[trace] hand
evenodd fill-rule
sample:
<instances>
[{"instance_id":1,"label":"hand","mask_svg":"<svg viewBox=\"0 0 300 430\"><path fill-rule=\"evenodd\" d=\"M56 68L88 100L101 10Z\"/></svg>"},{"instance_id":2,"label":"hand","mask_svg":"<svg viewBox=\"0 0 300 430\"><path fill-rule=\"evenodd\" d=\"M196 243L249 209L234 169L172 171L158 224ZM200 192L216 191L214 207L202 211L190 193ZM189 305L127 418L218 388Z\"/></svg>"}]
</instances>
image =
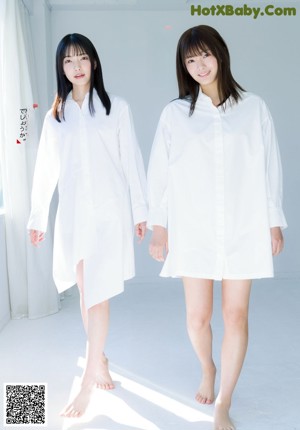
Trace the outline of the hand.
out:
<instances>
[{"instance_id":1,"label":"hand","mask_svg":"<svg viewBox=\"0 0 300 430\"><path fill-rule=\"evenodd\" d=\"M271 237L272 249L272 253L274 256L279 254L282 250L284 246L284 240L281 229L280 227L275 227L271 228Z\"/></svg>"},{"instance_id":2,"label":"hand","mask_svg":"<svg viewBox=\"0 0 300 430\"><path fill-rule=\"evenodd\" d=\"M139 238L139 242L137 243L141 243L145 236L146 232L146 221L144 222L142 222L135 225L135 233L138 238Z\"/></svg>"},{"instance_id":3,"label":"hand","mask_svg":"<svg viewBox=\"0 0 300 430\"><path fill-rule=\"evenodd\" d=\"M153 226L153 232L149 247L149 252L150 254L155 260L163 262L165 260L165 256L168 252L168 238L167 229L161 226Z\"/></svg>"},{"instance_id":4,"label":"hand","mask_svg":"<svg viewBox=\"0 0 300 430\"><path fill-rule=\"evenodd\" d=\"M42 242L45 238L45 233L37 230L30 230L29 235L30 233L30 238L32 245L34 245L36 247L38 246L40 242Z\"/></svg>"}]
</instances>

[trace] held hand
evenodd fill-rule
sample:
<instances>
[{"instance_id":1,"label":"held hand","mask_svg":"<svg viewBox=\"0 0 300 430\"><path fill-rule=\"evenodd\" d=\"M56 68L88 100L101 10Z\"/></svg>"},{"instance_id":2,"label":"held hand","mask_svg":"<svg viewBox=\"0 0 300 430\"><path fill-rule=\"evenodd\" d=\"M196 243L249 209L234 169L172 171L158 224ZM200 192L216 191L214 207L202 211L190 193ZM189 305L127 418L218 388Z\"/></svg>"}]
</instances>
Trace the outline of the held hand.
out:
<instances>
[{"instance_id":1,"label":"held hand","mask_svg":"<svg viewBox=\"0 0 300 430\"><path fill-rule=\"evenodd\" d=\"M144 222L142 222L136 225L135 226L135 233L136 235L139 239L138 243L141 243L145 236L146 232L146 221Z\"/></svg>"},{"instance_id":2,"label":"held hand","mask_svg":"<svg viewBox=\"0 0 300 430\"><path fill-rule=\"evenodd\" d=\"M153 226L153 232L149 247L149 252L150 254L155 260L163 262L165 260L165 256L168 252L168 238L167 229L161 226Z\"/></svg>"},{"instance_id":3,"label":"held hand","mask_svg":"<svg viewBox=\"0 0 300 430\"><path fill-rule=\"evenodd\" d=\"M284 245L284 240L281 229L280 227L275 227L271 228L271 236L272 250L272 254L275 256L279 254L282 250Z\"/></svg>"},{"instance_id":4,"label":"held hand","mask_svg":"<svg viewBox=\"0 0 300 430\"><path fill-rule=\"evenodd\" d=\"M34 245L36 247L38 246L40 242L42 242L45 238L45 233L37 230L30 230L29 235L30 233L30 240L33 246Z\"/></svg>"}]
</instances>

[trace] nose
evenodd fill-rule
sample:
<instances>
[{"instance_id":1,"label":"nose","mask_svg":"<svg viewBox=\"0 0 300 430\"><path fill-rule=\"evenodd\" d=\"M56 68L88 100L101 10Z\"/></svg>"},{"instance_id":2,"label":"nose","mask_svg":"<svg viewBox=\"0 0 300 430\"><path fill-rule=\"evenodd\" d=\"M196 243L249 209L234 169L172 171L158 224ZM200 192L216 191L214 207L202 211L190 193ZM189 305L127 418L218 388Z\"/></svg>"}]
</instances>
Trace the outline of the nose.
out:
<instances>
[{"instance_id":1,"label":"nose","mask_svg":"<svg viewBox=\"0 0 300 430\"><path fill-rule=\"evenodd\" d=\"M74 69L76 70L80 69L80 63L77 59L77 61L74 61L73 64Z\"/></svg>"},{"instance_id":2,"label":"nose","mask_svg":"<svg viewBox=\"0 0 300 430\"><path fill-rule=\"evenodd\" d=\"M197 62L197 67L198 69L202 69L205 65L204 59L201 57L200 57Z\"/></svg>"}]
</instances>

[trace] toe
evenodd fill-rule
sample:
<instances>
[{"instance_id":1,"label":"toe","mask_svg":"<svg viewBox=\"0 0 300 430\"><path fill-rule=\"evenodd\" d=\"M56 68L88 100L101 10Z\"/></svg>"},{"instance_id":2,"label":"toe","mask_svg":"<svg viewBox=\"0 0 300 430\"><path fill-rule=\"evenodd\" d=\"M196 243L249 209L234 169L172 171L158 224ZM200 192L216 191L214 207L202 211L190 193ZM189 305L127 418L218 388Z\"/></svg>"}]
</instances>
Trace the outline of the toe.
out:
<instances>
[{"instance_id":1,"label":"toe","mask_svg":"<svg viewBox=\"0 0 300 430\"><path fill-rule=\"evenodd\" d=\"M201 404L205 404L206 400L199 392L196 396L196 400Z\"/></svg>"}]
</instances>

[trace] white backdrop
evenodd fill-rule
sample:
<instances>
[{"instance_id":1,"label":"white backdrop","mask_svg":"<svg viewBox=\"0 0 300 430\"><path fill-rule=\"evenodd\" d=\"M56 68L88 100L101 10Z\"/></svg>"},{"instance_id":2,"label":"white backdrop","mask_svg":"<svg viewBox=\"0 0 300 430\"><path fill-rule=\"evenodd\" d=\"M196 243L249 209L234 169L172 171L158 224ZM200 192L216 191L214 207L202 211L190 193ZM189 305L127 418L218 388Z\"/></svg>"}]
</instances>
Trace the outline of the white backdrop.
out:
<instances>
[{"instance_id":1,"label":"white backdrop","mask_svg":"<svg viewBox=\"0 0 300 430\"><path fill-rule=\"evenodd\" d=\"M0 144L0 151L5 214L1 217L1 228L5 219L5 233L1 230L1 269L5 271L1 276L1 292L4 296L5 307L1 306L0 322L8 312L6 296L8 291L11 317L16 319L25 317L36 318L57 312L59 308L58 296L52 278L51 258L52 254L51 243L51 238L39 253L30 243L26 227L29 214L32 172L34 167L39 136L38 126L39 118L34 106L35 97L34 62L30 34L28 12L21 1L15 0L1 0L1 48L0 91L1 95L0 114L1 135Z\"/></svg>"},{"instance_id":2,"label":"white backdrop","mask_svg":"<svg viewBox=\"0 0 300 430\"><path fill-rule=\"evenodd\" d=\"M285 232L286 248L283 254L276 258L275 267L278 276L285 278L300 278L300 236L299 221L300 217L299 198L300 177L299 170L300 153L299 144L300 128L299 113L300 89L299 82L300 52L298 44L300 39L300 1L295 1L291 4L297 8L298 15L291 17L260 17L255 20L249 17L207 17L191 16L188 2L182 1L182 10L171 10L172 0L160 0L165 7L170 3L170 10L66 10L53 8L51 12L44 7L42 16L40 0L34 0L34 5L38 4L38 14L34 10L31 19L37 62L40 71L38 83L41 95L40 106L45 110L52 102L55 90L54 60L56 47L60 39L67 33L76 32L82 33L91 39L97 48L102 64L105 84L108 91L124 97L131 103L136 129L146 166L157 122L162 108L172 99L177 97L177 87L175 69L175 54L178 38L187 28L200 24L212 25L219 31L226 41L230 49L233 75L244 88L263 97L269 106L274 118L281 150L284 173L284 207L289 227ZM147 253L148 238L142 246L137 248L137 281L148 280L156 277L160 269L160 264L152 261ZM34 37L34 32L45 27L44 34L40 33L38 38ZM41 49L42 42L47 49ZM262 1L258 5L267 4Z\"/></svg>"}]
</instances>

